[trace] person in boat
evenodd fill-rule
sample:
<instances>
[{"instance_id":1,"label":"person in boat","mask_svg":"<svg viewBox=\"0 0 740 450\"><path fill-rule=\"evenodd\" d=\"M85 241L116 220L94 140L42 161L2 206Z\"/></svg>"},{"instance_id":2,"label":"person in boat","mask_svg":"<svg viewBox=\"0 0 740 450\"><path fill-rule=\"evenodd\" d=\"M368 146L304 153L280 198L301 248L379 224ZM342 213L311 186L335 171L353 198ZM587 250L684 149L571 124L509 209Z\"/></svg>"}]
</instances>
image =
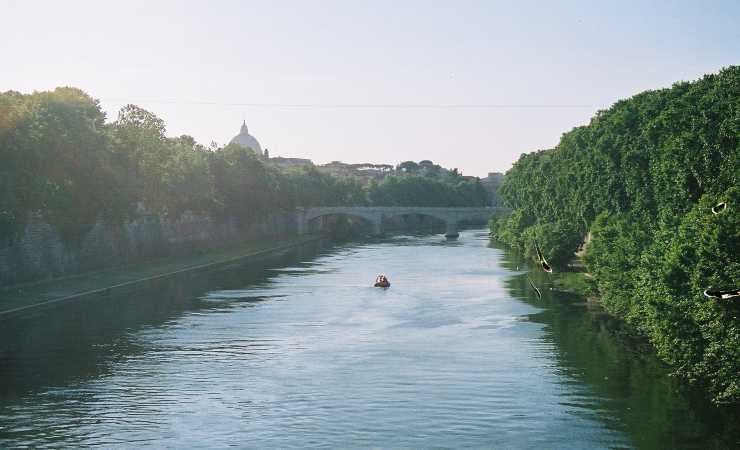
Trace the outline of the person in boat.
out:
<instances>
[{"instance_id":1,"label":"person in boat","mask_svg":"<svg viewBox=\"0 0 740 450\"><path fill-rule=\"evenodd\" d=\"M381 274L377 276L375 282L374 287L390 287L390 283L387 278L386 276Z\"/></svg>"}]
</instances>

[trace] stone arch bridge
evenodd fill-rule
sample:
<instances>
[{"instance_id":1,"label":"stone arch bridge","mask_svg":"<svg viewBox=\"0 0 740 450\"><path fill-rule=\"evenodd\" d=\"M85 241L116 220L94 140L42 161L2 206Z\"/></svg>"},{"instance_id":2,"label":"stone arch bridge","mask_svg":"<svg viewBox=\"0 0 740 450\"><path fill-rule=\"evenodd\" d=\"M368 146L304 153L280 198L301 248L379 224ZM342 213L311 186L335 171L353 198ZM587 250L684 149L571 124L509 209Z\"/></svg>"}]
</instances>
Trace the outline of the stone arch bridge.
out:
<instances>
[{"instance_id":1,"label":"stone arch bridge","mask_svg":"<svg viewBox=\"0 0 740 450\"><path fill-rule=\"evenodd\" d=\"M463 221L477 221L485 223L493 215L503 214L509 211L509 208L495 207L356 207L348 206L346 207L314 207L297 210L297 222L299 234L303 234L309 231L309 223L313 220L324 216L343 215L361 218L370 223L374 234L378 235L383 233L383 220L394 216L413 215L421 215L433 217L446 223L446 237L458 237L458 222Z\"/></svg>"}]
</instances>

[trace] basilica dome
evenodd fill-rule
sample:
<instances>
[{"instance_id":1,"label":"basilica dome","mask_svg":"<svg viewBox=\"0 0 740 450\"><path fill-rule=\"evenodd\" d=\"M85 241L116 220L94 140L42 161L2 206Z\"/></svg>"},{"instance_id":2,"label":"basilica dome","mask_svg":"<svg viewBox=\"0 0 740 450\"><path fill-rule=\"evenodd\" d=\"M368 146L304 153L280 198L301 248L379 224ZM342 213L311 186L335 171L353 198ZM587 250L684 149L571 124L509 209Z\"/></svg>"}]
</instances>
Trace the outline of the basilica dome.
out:
<instances>
[{"instance_id":1,"label":"basilica dome","mask_svg":"<svg viewBox=\"0 0 740 450\"><path fill-rule=\"evenodd\" d=\"M253 136L248 133L248 130L245 121L241 127L240 133L231 140L230 143L235 143L245 148L249 148L258 155L262 156L262 149L258 141Z\"/></svg>"}]
</instances>

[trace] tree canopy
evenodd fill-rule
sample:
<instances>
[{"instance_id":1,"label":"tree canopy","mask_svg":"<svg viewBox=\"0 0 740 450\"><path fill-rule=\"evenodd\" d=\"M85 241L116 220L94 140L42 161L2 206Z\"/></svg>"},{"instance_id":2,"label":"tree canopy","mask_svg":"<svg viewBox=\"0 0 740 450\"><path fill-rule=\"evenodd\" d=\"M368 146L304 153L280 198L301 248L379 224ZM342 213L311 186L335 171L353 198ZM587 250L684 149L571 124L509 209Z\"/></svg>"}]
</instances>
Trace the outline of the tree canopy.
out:
<instances>
[{"instance_id":1,"label":"tree canopy","mask_svg":"<svg viewBox=\"0 0 740 450\"><path fill-rule=\"evenodd\" d=\"M98 219L121 221L142 209L165 217L177 217L185 211L208 214L217 217L234 217L243 222L259 220L271 212L289 210L301 206L380 205L475 206L484 204L485 191L478 180L467 178L427 161L419 163L420 170L414 173L399 172L367 187L359 178L336 176L308 167L283 170L235 144L207 149L189 136L167 137L165 122L153 113L135 105L124 105L115 121L108 122L97 101L79 89L63 87L50 92L37 92L27 95L12 91L0 93L0 236L8 237L19 231L32 214L39 214L68 237L78 236ZM391 171L392 166L382 165L383 170Z\"/></svg>"},{"instance_id":2,"label":"tree canopy","mask_svg":"<svg viewBox=\"0 0 740 450\"><path fill-rule=\"evenodd\" d=\"M614 315L622 317L651 339L661 357L673 365L676 373L692 384L704 387L715 402L740 402L740 322L738 318L740 299L722 300L707 298L702 292L709 287L740 288L740 242L738 180L740 169L740 67L733 66L694 82L681 82L668 89L644 92L600 112L586 125L564 134L556 148L522 155L508 173L500 190L504 202L515 210L509 217L492 221L491 228L497 238L532 255L534 237L554 264L564 267L589 231L592 237L584 258L589 272L594 276L602 304ZM715 216L710 207L721 201L727 202L727 210Z\"/></svg>"}]
</instances>

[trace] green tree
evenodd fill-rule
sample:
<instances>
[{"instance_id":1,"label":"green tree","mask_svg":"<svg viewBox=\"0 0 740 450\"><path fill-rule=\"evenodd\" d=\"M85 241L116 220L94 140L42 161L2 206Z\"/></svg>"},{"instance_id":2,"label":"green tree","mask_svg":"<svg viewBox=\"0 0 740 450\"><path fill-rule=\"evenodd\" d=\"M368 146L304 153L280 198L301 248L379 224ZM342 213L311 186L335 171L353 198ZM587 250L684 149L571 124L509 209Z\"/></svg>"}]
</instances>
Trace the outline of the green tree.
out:
<instances>
[{"instance_id":1,"label":"green tree","mask_svg":"<svg viewBox=\"0 0 740 450\"><path fill-rule=\"evenodd\" d=\"M564 134L556 148L522 155L509 171L499 192L505 204L515 209L509 217L491 221L491 230L497 238L532 255L527 243L536 236L551 260L563 263L569 259L577 242L590 231L592 238L584 258L589 271L594 276L602 303L611 313L626 320L651 339L662 358L676 367L676 373L693 384L702 385L716 402L740 402L738 370L727 358L737 358L736 314L721 310L700 293L710 285L722 282L737 285L738 263L737 239L731 228L737 224L723 225L733 213L715 216L708 212L709 203L723 199L734 202L740 168L740 67L733 66L694 82L681 82L668 89L643 92L597 113L588 124Z\"/></svg>"}]
</instances>

